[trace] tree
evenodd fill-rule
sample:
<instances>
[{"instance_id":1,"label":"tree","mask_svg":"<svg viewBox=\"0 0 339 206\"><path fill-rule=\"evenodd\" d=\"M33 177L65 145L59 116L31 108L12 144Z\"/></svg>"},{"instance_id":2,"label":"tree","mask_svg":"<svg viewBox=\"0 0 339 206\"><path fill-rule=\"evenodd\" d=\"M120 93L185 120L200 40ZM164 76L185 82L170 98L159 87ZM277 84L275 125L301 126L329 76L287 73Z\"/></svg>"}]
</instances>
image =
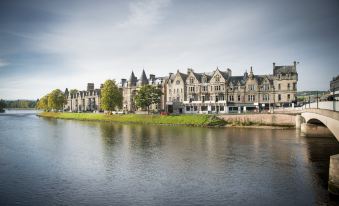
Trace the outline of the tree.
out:
<instances>
[{"instance_id":1,"label":"tree","mask_svg":"<svg viewBox=\"0 0 339 206\"><path fill-rule=\"evenodd\" d=\"M48 95L46 95L44 96L37 101L37 105L36 106L37 109L42 109L46 111L49 109L48 106Z\"/></svg>"},{"instance_id":2,"label":"tree","mask_svg":"<svg viewBox=\"0 0 339 206\"><path fill-rule=\"evenodd\" d=\"M122 93L119 89L114 80L106 80L101 91L101 108L104 110L111 112L111 111L115 111L117 108L120 109L122 108L122 102L123 98Z\"/></svg>"},{"instance_id":3,"label":"tree","mask_svg":"<svg viewBox=\"0 0 339 206\"><path fill-rule=\"evenodd\" d=\"M135 98L136 105L139 107L143 108L147 108L148 114L150 105L155 104L159 104L161 100L162 90L154 86L150 85L145 85L141 87L141 88L138 92Z\"/></svg>"},{"instance_id":4,"label":"tree","mask_svg":"<svg viewBox=\"0 0 339 206\"><path fill-rule=\"evenodd\" d=\"M56 110L62 110L65 103L67 103L66 100L64 93L59 89L55 89L50 93L48 95L48 108Z\"/></svg>"},{"instance_id":5,"label":"tree","mask_svg":"<svg viewBox=\"0 0 339 206\"><path fill-rule=\"evenodd\" d=\"M5 101L1 99L0 102L0 112L1 112L5 111L3 110L6 106L6 105Z\"/></svg>"}]
</instances>

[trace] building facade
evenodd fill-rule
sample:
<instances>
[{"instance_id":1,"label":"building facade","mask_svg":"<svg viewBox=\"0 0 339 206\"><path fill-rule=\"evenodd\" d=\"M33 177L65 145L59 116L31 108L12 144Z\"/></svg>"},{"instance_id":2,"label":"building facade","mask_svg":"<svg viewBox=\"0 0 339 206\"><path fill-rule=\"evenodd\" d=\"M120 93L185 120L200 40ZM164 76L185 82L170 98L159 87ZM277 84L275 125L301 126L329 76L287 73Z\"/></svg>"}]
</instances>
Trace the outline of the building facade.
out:
<instances>
[{"instance_id":1,"label":"building facade","mask_svg":"<svg viewBox=\"0 0 339 206\"><path fill-rule=\"evenodd\" d=\"M335 77L334 77L330 83L330 90L334 100L339 101L339 75Z\"/></svg>"},{"instance_id":2,"label":"building facade","mask_svg":"<svg viewBox=\"0 0 339 206\"><path fill-rule=\"evenodd\" d=\"M120 83L119 82L119 87L122 91L123 97L123 111L124 113L128 113L141 112L142 110L141 108L137 108L136 104L135 103L135 97L142 86L147 85L151 85L155 86L161 90L163 94L160 103L158 104L151 105L150 110L153 111L157 112L164 111L165 109L166 91L167 81L167 77L156 77L155 75L151 74L150 73L149 78L147 78L146 72L143 70L140 78L135 77L133 70L128 81L125 80L127 79L122 79Z\"/></svg>"},{"instance_id":3,"label":"building facade","mask_svg":"<svg viewBox=\"0 0 339 206\"><path fill-rule=\"evenodd\" d=\"M233 76L231 69L227 69L223 70L218 68L211 72L201 73L194 72L190 67L186 73L181 73L179 70L175 73L170 73L165 77L157 77L151 73L148 78L144 69L139 79L135 75L133 70L128 80L122 78L118 85L123 95L123 112L128 113L141 112L142 108L137 108L135 104L135 97L142 86L147 85L152 85L158 87L162 92L161 103L151 106L151 110L157 112L165 111L169 113L238 113L250 111L254 111L271 110L275 107L293 107L296 102L296 97L298 77L295 61L292 65L278 66L273 62L273 74L259 75L255 74L252 67L241 76ZM67 103L65 106L65 111L77 112L96 111L100 111L100 89L94 89L94 83L88 83L86 91L81 91L71 94L66 90Z\"/></svg>"},{"instance_id":4,"label":"building facade","mask_svg":"<svg viewBox=\"0 0 339 206\"><path fill-rule=\"evenodd\" d=\"M178 72L169 76L167 86L167 93L166 110L170 113L220 113L243 112L256 110L257 111L273 109L274 107L293 106L296 102L296 98L298 75L296 68L296 61L293 65L283 66L277 66L273 62L273 74L263 75L255 75L251 66L249 73L245 72L243 76L232 76L232 72L229 68L223 71L218 68L210 73L197 73L192 69L188 69L186 74Z\"/></svg>"},{"instance_id":5,"label":"building facade","mask_svg":"<svg viewBox=\"0 0 339 206\"><path fill-rule=\"evenodd\" d=\"M87 90L73 92L69 92L67 88L66 87L65 94L67 101L66 105L64 107L64 111L75 112L86 112L101 111L100 106L100 94L101 90L99 89L95 89L93 83L88 83L87 86Z\"/></svg>"}]
</instances>

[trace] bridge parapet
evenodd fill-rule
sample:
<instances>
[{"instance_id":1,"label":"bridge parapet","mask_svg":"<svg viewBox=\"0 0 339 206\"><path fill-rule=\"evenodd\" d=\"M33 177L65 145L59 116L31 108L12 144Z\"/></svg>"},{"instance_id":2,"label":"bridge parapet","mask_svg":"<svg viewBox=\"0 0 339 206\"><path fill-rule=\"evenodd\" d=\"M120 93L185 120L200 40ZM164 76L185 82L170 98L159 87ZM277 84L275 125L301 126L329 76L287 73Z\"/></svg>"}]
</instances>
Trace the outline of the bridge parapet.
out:
<instances>
[{"instance_id":1,"label":"bridge parapet","mask_svg":"<svg viewBox=\"0 0 339 206\"><path fill-rule=\"evenodd\" d=\"M302 110L302 113L306 112L318 114L334 119L339 121L339 112L331 110L323 109L314 109L310 108L312 109L306 109Z\"/></svg>"}]
</instances>

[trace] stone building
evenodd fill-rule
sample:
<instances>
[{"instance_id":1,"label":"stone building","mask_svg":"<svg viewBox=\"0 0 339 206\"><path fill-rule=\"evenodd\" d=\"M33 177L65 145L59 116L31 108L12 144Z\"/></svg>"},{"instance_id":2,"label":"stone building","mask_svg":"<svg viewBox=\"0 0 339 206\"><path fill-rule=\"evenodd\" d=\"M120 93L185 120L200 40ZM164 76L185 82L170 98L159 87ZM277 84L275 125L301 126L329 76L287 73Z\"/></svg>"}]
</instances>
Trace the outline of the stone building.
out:
<instances>
[{"instance_id":1,"label":"stone building","mask_svg":"<svg viewBox=\"0 0 339 206\"><path fill-rule=\"evenodd\" d=\"M337 101L339 100L339 75L335 77L334 77L330 83L330 89L332 96L333 94L333 99Z\"/></svg>"},{"instance_id":2,"label":"stone building","mask_svg":"<svg viewBox=\"0 0 339 206\"><path fill-rule=\"evenodd\" d=\"M64 107L64 111L77 112L87 112L100 111L100 89L95 89L93 83L88 83L87 86L87 90L79 91L75 93L70 93L66 87L65 95L67 100L67 104Z\"/></svg>"},{"instance_id":3,"label":"stone building","mask_svg":"<svg viewBox=\"0 0 339 206\"><path fill-rule=\"evenodd\" d=\"M166 92L167 93L166 110L171 113L217 113L244 112L254 110L267 110L274 107L293 106L296 100L296 96L298 76L296 69L296 61L293 65L283 66L277 66L273 62L273 74L263 75L255 75L251 66L249 73L245 72L243 76L232 76L232 72L229 68L223 71L218 68L211 73L197 73L192 69L188 69L186 74L178 72L169 75Z\"/></svg>"},{"instance_id":4,"label":"stone building","mask_svg":"<svg viewBox=\"0 0 339 206\"><path fill-rule=\"evenodd\" d=\"M292 65L278 66L273 62L273 74L261 75L255 74L252 67L241 76L233 76L231 69L227 69L223 70L218 68L211 72L203 73L196 73L193 69L189 68L186 73L182 73L178 70L175 74L171 73L166 77L157 77L151 73L148 78L144 69L139 79L135 75L133 70L128 80L122 79L118 86L123 95L123 112L128 113L141 112L141 109L136 107L135 102L135 97L142 86L147 85L153 85L161 89L163 93L160 104L152 105L150 109L157 112L165 111L171 113L225 113L269 110L275 107L282 107L293 106L296 102L296 98L298 75L296 68L296 62ZM94 89L94 83L88 83L86 91L80 91L71 95L66 89L67 104L65 106L65 111L79 112L92 111L100 111L100 89Z\"/></svg>"},{"instance_id":5,"label":"stone building","mask_svg":"<svg viewBox=\"0 0 339 206\"><path fill-rule=\"evenodd\" d=\"M132 72L128 81L126 79L122 79L120 83L119 82L119 87L122 91L123 95L123 111L126 113L131 113L141 111L141 109L136 107L135 102L135 97L138 92L142 86L147 85L153 85L157 87L162 90L163 94L161 98L161 102L159 104L155 105L151 105L150 110L159 112L160 111L165 111L166 89L167 77L156 77L155 75L151 74L150 74L148 79L144 70L143 70L140 78L138 79L135 75L133 71Z\"/></svg>"}]
</instances>

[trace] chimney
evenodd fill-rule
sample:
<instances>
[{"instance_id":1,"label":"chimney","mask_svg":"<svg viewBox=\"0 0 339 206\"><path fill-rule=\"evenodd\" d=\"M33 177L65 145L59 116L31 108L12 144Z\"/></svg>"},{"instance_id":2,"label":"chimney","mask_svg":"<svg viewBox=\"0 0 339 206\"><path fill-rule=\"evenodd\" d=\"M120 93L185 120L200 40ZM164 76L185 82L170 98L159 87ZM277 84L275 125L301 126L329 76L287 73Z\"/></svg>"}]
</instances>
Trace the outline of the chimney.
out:
<instances>
[{"instance_id":1,"label":"chimney","mask_svg":"<svg viewBox=\"0 0 339 206\"><path fill-rule=\"evenodd\" d=\"M228 76L232 76L232 70L228 68L227 69Z\"/></svg>"},{"instance_id":2,"label":"chimney","mask_svg":"<svg viewBox=\"0 0 339 206\"><path fill-rule=\"evenodd\" d=\"M155 80L155 75L154 74L150 74L149 77L150 80L153 81Z\"/></svg>"},{"instance_id":3,"label":"chimney","mask_svg":"<svg viewBox=\"0 0 339 206\"><path fill-rule=\"evenodd\" d=\"M94 90L94 83L88 83L87 86L87 91Z\"/></svg>"},{"instance_id":4,"label":"chimney","mask_svg":"<svg viewBox=\"0 0 339 206\"><path fill-rule=\"evenodd\" d=\"M297 64L295 60L293 63L295 68L296 68L296 64Z\"/></svg>"},{"instance_id":5,"label":"chimney","mask_svg":"<svg viewBox=\"0 0 339 206\"><path fill-rule=\"evenodd\" d=\"M187 68L187 73L193 72L193 69L191 68Z\"/></svg>"},{"instance_id":6,"label":"chimney","mask_svg":"<svg viewBox=\"0 0 339 206\"><path fill-rule=\"evenodd\" d=\"M127 80L125 79L121 79L121 83L123 87L124 85L125 84Z\"/></svg>"}]
</instances>

